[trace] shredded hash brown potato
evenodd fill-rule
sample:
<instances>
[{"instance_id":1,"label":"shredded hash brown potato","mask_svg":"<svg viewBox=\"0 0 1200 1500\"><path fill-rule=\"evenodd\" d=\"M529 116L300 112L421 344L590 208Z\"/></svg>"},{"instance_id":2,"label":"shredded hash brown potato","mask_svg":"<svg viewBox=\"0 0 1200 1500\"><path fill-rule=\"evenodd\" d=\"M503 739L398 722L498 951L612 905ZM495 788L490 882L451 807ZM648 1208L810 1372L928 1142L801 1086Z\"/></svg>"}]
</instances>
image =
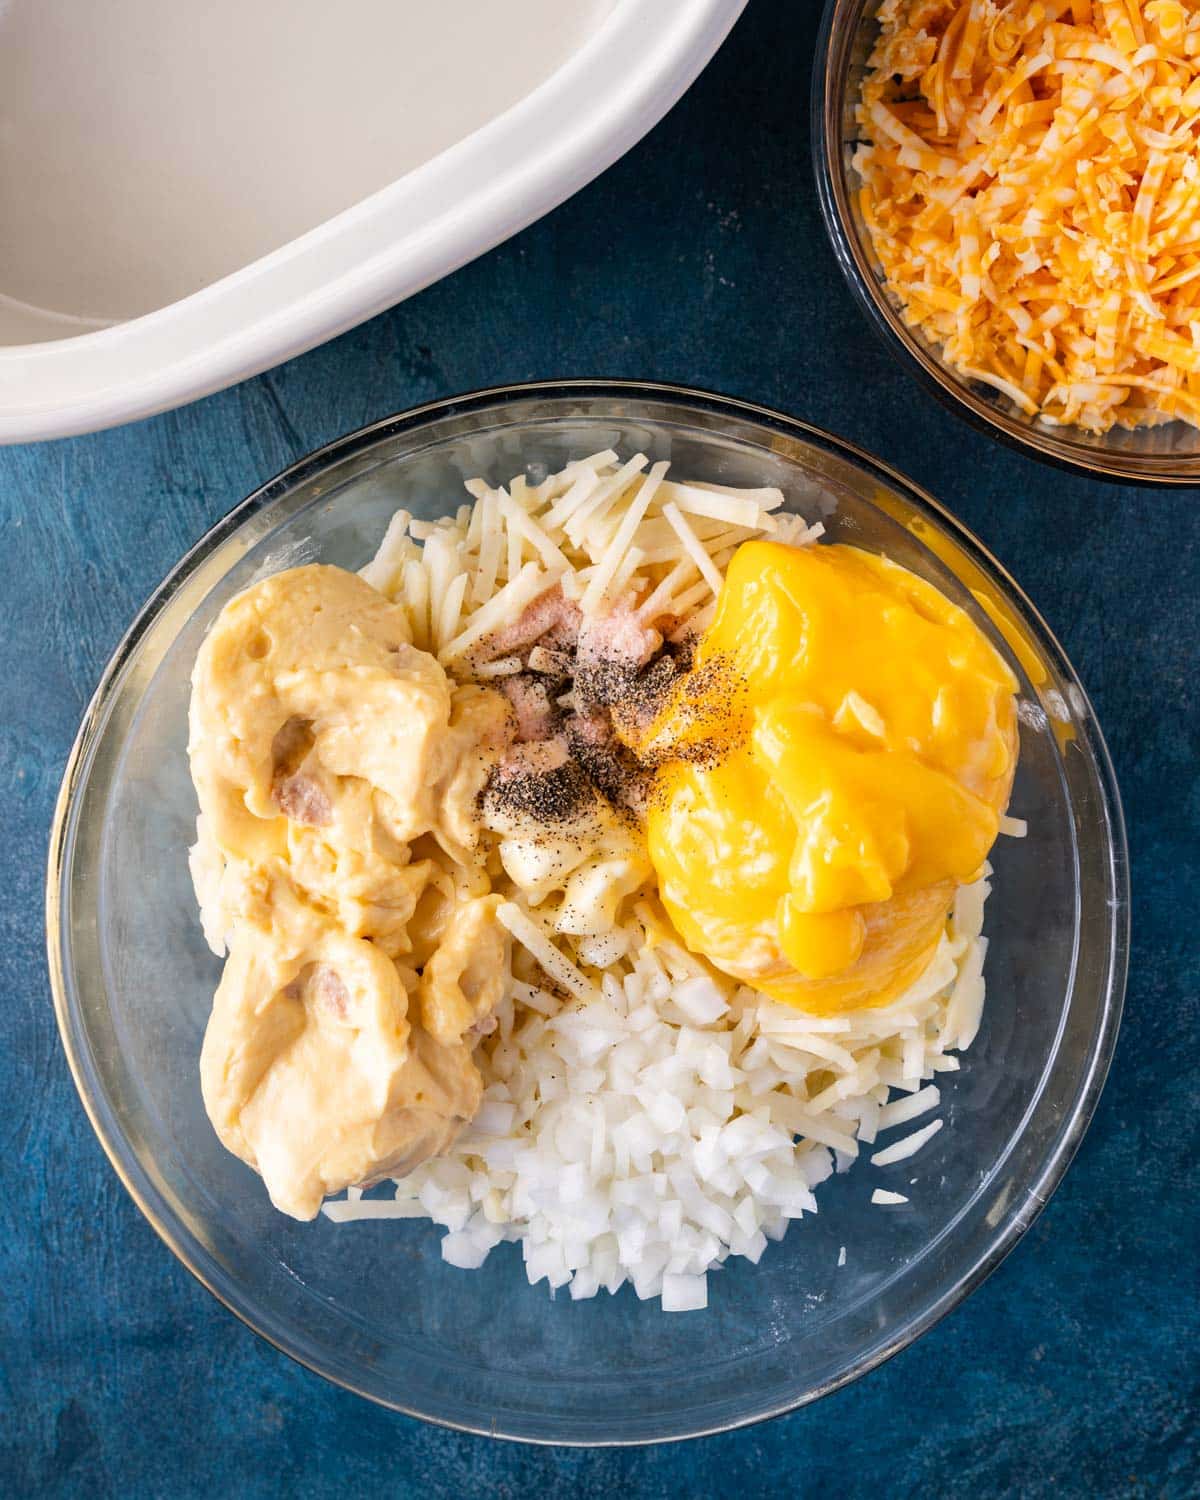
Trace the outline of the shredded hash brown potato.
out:
<instances>
[{"instance_id":1,"label":"shredded hash brown potato","mask_svg":"<svg viewBox=\"0 0 1200 1500\"><path fill-rule=\"evenodd\" d=\"M1030 417L1095 432L1181 420L1200 426L1200 7L1187 0L884 0L857 116L863 142L855 153L862 213L887 282L907 321L938 346L952 369L999 391Z\"/></svg>"},{"instance_id":2,"label":"shredded hash brown potato","mask_svg":"<svg viewBox=\"0 0 1200 1500\"><path fill-rule=\"evenodd\" d=\"M899 1169L942 1126L940 1075L954 1071L979 1030L985 1004L983 919L988 879L961 888L933 960L910 989L889 1005L832 1016L807 1015L736 982L682 947L654 895L627 878L636 863L606 832L604 847L561 850L552 869L517 837L502 839L499 920L513 938L511 984L476 1052L485 1101L471 1125L445 1152L366 1197L358 1187L322 1209L331 1221L429 1218L445 1230L441 1253L452 1266L477 1269L501 1242L519 1242L528 1279L583 1299L630 1283L639 1297L658 1297L665 1312L703 1308L708 1299L708 1274L732 1256L756 1261L792 1220L816 1212L815 1188L865 1154L874 1170ZM707 620L734 549L752 536L812 546L824 529L786 512L778 489L738 489L670 481L666 464L605 450L543 477L519 475L506 486L468 481L474 503L433 524L400 511L362 577L408 610L415 640L456 673L503 685L539 650L520 629L524 610L553 587L601 625L616 607L642 627L696 631Z\"/></svg>"},{"instance_id":3,"label":"shredded hash brown potato","mask_svg":"<svg viewBox=\"0 0 1200 1500\"><path fill-rule=\"evenodd\" d=\"M735 489L667 481L667 462L653 463L640 452L622 464L610 449L574 461L535 484L519 475L506 487L490 487L480 478L464 486L476 502L435 523L416 521L404 510L394 516L377 555L361 572L365 580L407 608L415 644L436 654L446 668L478 674L477 666L467 667L473 648L557 584L591 618L601 617L624 601L644 623L683 622L691 632L702 629L722 582L724 568L742 541L765 536L797 544L818 539L824 528L778 512L785 498L777 488ZM500 676L519 667L497 661L484 670L483 677Z\"/></svg>"}]
</instances>

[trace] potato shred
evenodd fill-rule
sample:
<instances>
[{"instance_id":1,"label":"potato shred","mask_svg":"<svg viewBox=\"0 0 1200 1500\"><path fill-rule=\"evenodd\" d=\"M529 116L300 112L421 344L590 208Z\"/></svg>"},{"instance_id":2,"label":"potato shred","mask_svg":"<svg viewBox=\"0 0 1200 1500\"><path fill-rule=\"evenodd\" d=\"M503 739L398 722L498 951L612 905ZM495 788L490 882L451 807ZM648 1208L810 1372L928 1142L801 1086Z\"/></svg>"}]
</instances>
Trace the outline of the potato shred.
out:
<instances>
[{"instance_id":1,"label":"potato shred","mask_svg":"<svg viewBox=\"0 0 1200 1500\"><path fill-rule=\"evenodd\" d=\"M1028 416L1097 433L1181 419L1200 426L1200 165L1200 8L1174 0L885 0L856 116L863 142L855 151L862 213L887 283L908 323L937 345L951 368L1000 392Z\"/></svg>"}]
</instances>

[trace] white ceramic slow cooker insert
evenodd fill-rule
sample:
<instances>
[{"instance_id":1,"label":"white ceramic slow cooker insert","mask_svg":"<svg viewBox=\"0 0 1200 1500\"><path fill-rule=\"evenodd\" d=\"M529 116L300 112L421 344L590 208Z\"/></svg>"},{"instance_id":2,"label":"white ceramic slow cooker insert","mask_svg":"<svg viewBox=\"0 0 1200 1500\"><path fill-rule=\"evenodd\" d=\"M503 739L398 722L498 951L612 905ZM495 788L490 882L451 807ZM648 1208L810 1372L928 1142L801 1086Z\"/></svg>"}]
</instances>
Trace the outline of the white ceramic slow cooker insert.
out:
<instances>
[{"instance_id":1,"label":"white ceramic slow cooker insert","mask_svg":"<svg viewBox=\"0 0 1200 1500\"><path fill-rule=\"evenodd\" d=\"M745 0L359 0L340 6L317 0L210 0L205 6L161 4L159 0L14 0L0 8L0 194L7 228L0 244L0 442L88 431L163 410L232 383L339 333L437 279L543 214L600 172L646 132L690 84L730 29Z\"/></svg>"}]
</instances>

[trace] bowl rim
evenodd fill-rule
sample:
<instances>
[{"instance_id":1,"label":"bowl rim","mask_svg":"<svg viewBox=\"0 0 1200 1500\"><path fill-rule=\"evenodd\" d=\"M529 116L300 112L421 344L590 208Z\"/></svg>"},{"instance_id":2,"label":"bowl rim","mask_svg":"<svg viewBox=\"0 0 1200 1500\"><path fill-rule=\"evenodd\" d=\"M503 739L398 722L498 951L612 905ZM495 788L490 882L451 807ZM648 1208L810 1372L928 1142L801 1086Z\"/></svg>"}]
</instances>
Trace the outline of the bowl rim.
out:
<instances>
[{"instance_id":1,"label":"bowl rim","mask_svg":"<svg viewBox=\"0 0 1200 1500\"><path fill-rule=\"evenodd\" d=\"M848 215L846 177L839 155L840 145L835 110L843 101L844 78L833 74L836 38L849 35L864 10L879 0L826 0L816 39L810 103L810 128L813 169L821 216L838 265L856 303L881 343L904 369L945 407L978 431L1044 464L1079 476L1145 488L1168 488L1200 485L1200 454L1189 460L1157 455L1126 455L1104 447L1086 448L1034 423L1024 423L984 401L916 339L887 298Z\"/></svg>"},{"instance_id":2,"label":"bowl rim","mask_svg":"<svg viewBox=\"0 0 1200 1500\"><path fill-rule=\"evenodd\" d=\"M90 1124L116 1174L147 1221L182 1265L238 1320L282 1354L327 1381L386 1408L456 1431L548 1446L627 1447L715 1435L793 1412L869 1373L915 1341L970 1295L1002 1262L1040 1214L1065 1173L1092 1118L1112 1060L1127 986L1130 934L1130 881L1125 821L1111 759L1089 700L1059 642L1015 581L977 538L933 497L894 468L841 437L763 405L680 384L599 378L513 383L424 403L359 428L303 456L243 499L202 535L153 591L114 650L85 711L69 755L53 813L48 850L45 901L47 957L56 1021L71 1075ZM1080 694L1108 842L1105 852L1112 886L1103 1008L1078 1085L1073 1112L1035 1177L1022 1188L1022 1201L968 1271L911 1323L834 1378L746 1416L655 1437L546 1438L422 1412L331 1373L259 1325L250 1312L235 1305L201 1270L182 1225L161 1219L121 1159L125 1138L105 1122L88 1086L68 1002L63 949L62 892L71 868L66 858L77 798L106 727L109 698L151 627L178 590L235 531L277 499L331 465L438 418L501 410L517 401L535 399L642 398L751 421L809 443L885 482L952 538L972 561L993 575L1040 633L1057 669Z\"/></svg>"}]
</instances>

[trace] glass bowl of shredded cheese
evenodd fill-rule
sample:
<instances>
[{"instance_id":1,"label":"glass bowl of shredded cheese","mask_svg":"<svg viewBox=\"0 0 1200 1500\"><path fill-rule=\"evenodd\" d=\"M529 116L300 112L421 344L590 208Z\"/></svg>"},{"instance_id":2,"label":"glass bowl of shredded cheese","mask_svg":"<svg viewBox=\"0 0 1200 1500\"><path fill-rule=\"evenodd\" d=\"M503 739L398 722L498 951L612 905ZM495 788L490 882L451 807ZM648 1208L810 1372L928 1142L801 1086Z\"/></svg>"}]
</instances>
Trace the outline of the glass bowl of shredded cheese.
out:
<instances>
[{"instance_id":1,"label":"glass bowl of shredded cheese","mask_svg":"<svg viewBox=\"0 0 1200 1500\"><path fill-rule=\"evenodd\" d=\"M821 207L843 272L872 324L932 390L977 425L1047 460L1094 475L1149 484L1195 484L1200 477L1200 188L1195 144L1200 114L1200 16L1176 0L1047 6L1024 0L829 0L818 45L813 104L814 154Z\"/></svg>"},{"instance_id":2,"label":"glass bowl of shredded cheese","mask_svg":"<svg viewBox=\"0 0 1200 1500\"><path fill-rule=\"evenodd\" d=\"M264 486L215 527L160 586L117 651L88 712L66 773L51 842L47 906L50 971L64 1047L95 1130L131 1195L175 1254L221 1301L275 1346L333 1381L393 1408L468 1431L546 1442L635 1443L715 1432L797 1407L869 1370L913 1340L974 1288L1025 1232L1063 1173L1094 1108L1115 1041L1126 965L1128 889L1119 799L1091 707L1060 649L1005 572L933 501L861 452L783 415L674 386L579 381L484 392L397 416L332 444ZM283 569L315 560L359 570L388 542L367 578L398 561L434 575L417 542L446 537L469 494L541 485L587 454L669 465L689 482L690 531L704 540L728 529L728 492L777 497L777 532L816 534L885 555L926 579L966 611L1006 660L1019 684L1020 755L1011 807L1023 822L993 849L984 944L974 903L973 974L956 1020L941 1001L920 1000L904 1033L880 1039L778 1007L755 1046L808 1053L809 1097L834 1096L864 1067L900 1086L856 1141L834 1113L809 1155L817 1196L780 1180L794 1143L767 1142L752 1113L730 1120L748 1178L796 1201L746 1227L730 1222L675 1164L612 1180L615 1239L627 1267L641 1255L659 1175L671 1177L682 1201L663 1205L664 1235L698 1235L697 1216L735 1251L711 1268L703 1298L674 1296L662 1276L582 1279L544 1244L501 1242L482 1254L468 1227L490 1184L450 1163L425 1173L417 1202L388 1185L336 1199L308 1223L275 1211L257 1175L222 1147L205 1116L197 1062L219 966L204 941L187 867L197 808L185 754L190 676L201 640L233 594ZM556 1065L537 1079L544 1102L598 1089L600 1054L688 1053L719 1095L710 1044L723 1033L709 984L678 984L670 1024L641 1008L597 1022L566 1006L567 1025L538 1014L532 989L521 1038L556 1024ZM606 1142L560 1143L563 1161L537 1189L534 1218L550 1224ZM492 1093L477 1124L496 1163L514 1108ZM429 620L455 633L454 584L431 586ZM651 1097L630 1108L642 1128L673 1103ZM641 1149L628 1122L620 1128L632 1160ZM456 1220L456 1172L467 1199Z\"/></svg>"}]
</instances>

